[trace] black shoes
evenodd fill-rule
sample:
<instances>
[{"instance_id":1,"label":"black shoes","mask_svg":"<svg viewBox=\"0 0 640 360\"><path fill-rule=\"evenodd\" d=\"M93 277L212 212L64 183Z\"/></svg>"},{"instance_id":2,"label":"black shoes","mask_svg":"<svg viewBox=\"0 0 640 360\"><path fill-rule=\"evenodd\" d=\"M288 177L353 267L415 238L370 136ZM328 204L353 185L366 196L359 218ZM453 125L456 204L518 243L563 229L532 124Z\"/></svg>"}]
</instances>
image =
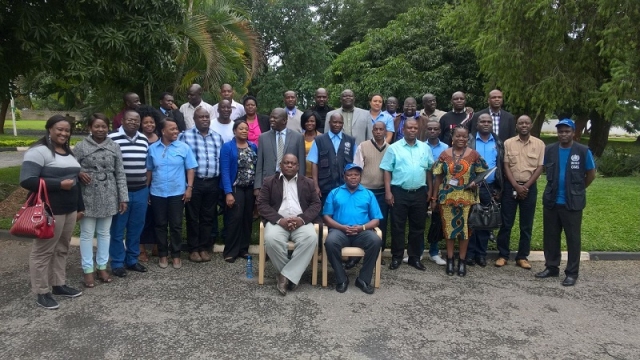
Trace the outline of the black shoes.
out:
<instances>
[{"instance_id":1,"label":"black shoes","mask_svg":"<svg viewBox=\"0 0 640 360\"><path fill-rule=\"evenodd\" d=\"M390 270L395 270L399 268L401 264L401 258L400 260L396 259L392 259L391 263L389 267Z\"/></svg>"},{"instance_id":2,"label":"black shoes","mask_svg":"<svg viewBox=\"0 0 640 360\"><path fill-rule=\"evenodd\" d=\"M413 267L419 270L424 271L426 270L426 268L421 262L419 259L419 257L414 257L416 258L409 258L408 261L408 265Z\"/></svg>"},{"instance_id":3,"label":"black shoes","mask_svg":"<svg viewBox=\"0 0 640 360\"><path fill-rule=\"evenodd\" d=\"M62 286L54 286L52 287L52 291L53 295L63 296L65 297L74 298L82 295L82 291L69 287L65 285L60 285Z\"/></svg>"},{"instance_id":4,"label":"black shoes","mask_svg":"<svg viewBox=\"0 0 640 360\"><path fill-rule=\"evenodd\" d=\"M369 294L373 294L374 292L374 287L369 284L358 278L356 278L355 283L356 287L360 288L364 293Z\"/></svg>"},{"instance_id":5,"label":"black shoes","mask_svg":"<svg viewBox=\"0 0 640 360\"><path fill-rule=\"evenodd\" d=\"M485 256L478 256L475 258L475 262L481 267L486 267L487 265L487 261Z\"/></svg>"},{"instance_id":6,"label":"black shoes","mask_svg":"<svg viewBox=\"0 0 640 360\"><path fill-rule=\"evenodd\" d=\"M562 283L563 286L573 286L575 285L577 280L577 276L569 275L568 274Z\"/></svg>"},{"instance_id":7,"label":"black shoes","mask_svg":"<svg viewBox=\"0 0 640 360\"><path fill-rule=\"evenodd\" d=\"M466 269L466 263L465 259L459 259L458 263L458 267L457 272L458 276L463 277L465 276L467 272Z\"/></svg>"},{"instance_id":8,"label":"black shoes","mask_svg":"<svg viewBox=\"0 0 640 360\"><path fill-rule=\"evenodd\" d=\"M446 270L445 268L446 274L451 276L454 275L454 258L447 258L446 261Z\"/></svg>"},{"instance_id":9,"label":"black shoes","mask_svg":"<svg viewBox=\"0 0 640 360\"><path fill-rule=\"evenodd\" d=\"M118 268L112 269L112 274L119 277L126 277L127 275L127 273L123 266Z\"/></svg>"},{"instance_id":10,"label":"black shoes","mask_svg":"<svg viewBox=\"0 0 640 360\"><path fill-rule=\"evenodd\" d=\"M147 268L144 266L138 263L135 264L130 266L127 266L127 270L133 271L140 272L142 273L147 272Z\"/></svg>"},{"instance_id":11,"label":"black shoes","mask_svg":"<svg viewBox=\"0 0 640 360\"><path fill-rule=\"evenodd\" d=\"M465 261L463 258L463 260L467 266L474 266L476 265L476 261L472 257L468 257Z\"/></svg>"},{"instance_id":12,"label":"black shoes","mask_svg":"<svg viewBox=\"0 0 640 360\"><path fill-rule=\"evenodd\" d=\"M348 277L347 277L345 282L336 285L336 291L340 293L344 293L348 289L349 281Z\"/></svg>"},{"instance_id":13,"label":"black shoes","mask_svg":"<svg viewBox=\"0 0 640 360\"><path fill-rule=\"evenodd\" d=\"M351 269L356 266L356 262L355 258L349 258L349 260L348 261L344 263L344 269L347 270Z\"/></svg>"},{"instance_id":14,"label":"black shoes","mask_svg":"<svg viewBox=\"0 0 640 360\"><path fill-rule=\"evenodd\" d=\"M45 294L38 294L37 297L36 301L38 305L46 309L52 310L60 308L59 307L59 305L55 299L54 300L51 293L47 293Z\"/></svg>"},{"instance_id":15,"label":"black shoes","mask_svg":"<svg viewBox=\"0 0 640 360\"><path fill-rule=\"evenodd\" d=\"M544 268L546 269L536 274L535 275L536 278L540 278L557 277L559 276L559 271L558 269Z\"/></svg>"}]
</instances>

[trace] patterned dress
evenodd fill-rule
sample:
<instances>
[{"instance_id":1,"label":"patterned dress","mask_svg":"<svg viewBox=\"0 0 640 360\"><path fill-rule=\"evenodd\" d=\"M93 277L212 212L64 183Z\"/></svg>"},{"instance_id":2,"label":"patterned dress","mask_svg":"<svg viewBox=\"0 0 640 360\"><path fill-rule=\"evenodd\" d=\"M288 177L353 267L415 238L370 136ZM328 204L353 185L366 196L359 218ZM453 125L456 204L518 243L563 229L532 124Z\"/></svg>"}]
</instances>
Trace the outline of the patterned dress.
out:
<instances>
[{"instance_id":1,"label":"patterned dress","mask_svg":"<svg viewBox=\"0 0 640 360\"><path fill-rule=\"evenodd\" d=\"M470 207L478 201L475 191L463 189L474 179L478 173L486 171L488 167L484 159L475 150L471 150L461 158L456 157L456 159L446 151L442 152L433 167L433 175L443 175L443 179L441 187L439 191L438 200L445 239L452 239L465 240L469 239L470 233L467 225L467 221Z\"/></svg>"},{"instance_id":2,"label":"patterned dress","mask_svg":"<svg viewBox=\"0 0 640 360\"><path fill-rule=\"evenodd\" d=\"M253 186L255 178L255 168L257 160L257 155L249 145L248 147L244 148L238 148L238 169L236 179L234 186L239 186L244 187Z\"/></svg>"}]
</instances>

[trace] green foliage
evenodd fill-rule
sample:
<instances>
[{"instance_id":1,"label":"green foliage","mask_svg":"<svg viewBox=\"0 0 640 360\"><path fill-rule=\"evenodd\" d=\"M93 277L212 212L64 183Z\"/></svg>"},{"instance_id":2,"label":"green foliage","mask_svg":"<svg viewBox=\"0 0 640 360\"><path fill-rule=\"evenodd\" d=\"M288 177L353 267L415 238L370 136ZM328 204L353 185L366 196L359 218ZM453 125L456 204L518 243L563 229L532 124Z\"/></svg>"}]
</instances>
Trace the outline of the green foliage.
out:
<instances>
[{"instance_id":1,"label":"green foliage","mask_svg":"<svg viewBox=\"0 0 640 360\"><path fill-rule=\"evenodd\" d=\"M640 154L631 154L620 150L614 147L608 147L600 157L596 159L598 173L604 176L611 177L622 177L631 176L633 172L640 169Z\"/></svg>"},{"instance_id":2,"label":"green foliage","mask_svg":"<svg viewBox=\"0 0 640 360\"><path fill-rule=\"evenodd\" d=\"M484 108L482 83L478 76L478 68L473 52L459 46L436 24L441 15L441 8L436 0L428 6L412 9L391 22L384 28L369 31L362 42L353 44L336 58L327 72L331 84L329 88L335 104L337 96L344 88L351 88L356 94L357 105L367 107L369 95L380 92L386 97L393 95L401 100L410 96L416 97L419 104L423 95L428 92L433 93L440 100L440 107L448 102L453 92L462 90L467 93L467 103L474 108Z\"/></svg>"},{"instance_id":3,"label":"green foliage","mask_svg":"<svg viewBox=\"0 0 640 360\"><path fill-rule=\"evenodd\" d=\"M10 167L2 168L0 170L0 183L4 184L19 185L19 178L21 166L12 166L14 167Z\"/></svg>"}]
</instances>

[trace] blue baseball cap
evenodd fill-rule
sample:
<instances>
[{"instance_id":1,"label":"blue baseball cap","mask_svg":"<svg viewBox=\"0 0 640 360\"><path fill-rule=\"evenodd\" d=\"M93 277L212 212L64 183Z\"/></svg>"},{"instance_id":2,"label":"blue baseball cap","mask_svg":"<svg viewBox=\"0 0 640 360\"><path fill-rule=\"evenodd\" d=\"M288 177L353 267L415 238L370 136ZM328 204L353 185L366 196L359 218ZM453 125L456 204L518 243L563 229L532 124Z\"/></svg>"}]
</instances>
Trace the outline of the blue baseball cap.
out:
<instances>
[{"instance_id":1,"label":"blue baseball cap","mask_svg":"<svg viewBox=\"0 0 640 360\"><path fill-rule=\"evenodd\" d=\"M556 124L556 127L563 126L568 126L575 130L575 123L570 119L566 118L561 120Z\"/></svg>"},{"instance_id":2,"label":"blue baseball cap","mask_svg":"<svg viewBox=\"0 0 640 360\"><path fill-rule=\"evenodd\" d=\"M354 163L350 163L345 165L344 172L342 173L346 173L346 171L353 169L358 169L361 173L363 169L358 165Z\"/></svg>"}]
</instances>

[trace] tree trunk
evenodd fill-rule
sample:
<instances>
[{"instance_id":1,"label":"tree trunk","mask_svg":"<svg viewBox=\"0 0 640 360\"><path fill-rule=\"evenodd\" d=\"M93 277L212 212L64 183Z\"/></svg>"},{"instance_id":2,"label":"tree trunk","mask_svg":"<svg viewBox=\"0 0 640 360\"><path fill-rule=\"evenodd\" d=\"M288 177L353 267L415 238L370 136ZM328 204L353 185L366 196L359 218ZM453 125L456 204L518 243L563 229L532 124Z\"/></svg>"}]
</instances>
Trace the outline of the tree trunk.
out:
<instances>
[{"instance_id":1,"label":"tree trunk","mask_svg":"<svg viewBox=\"0 0 640 360\"><path fill-rule=\"evenodd\" d=\"M545 112L541 111L535 114L532 118L533 124L531 131L532 135L539 138L541 133L541 130L545 120Z\"/></svg>"},{"instance_id":2,"label":"tree trunk","mask_svg":"<svg viewBox=\"0 0 640 360\"><path fill-rule=\"evenodd\" d=\"M584 133L586 127L589 120L589 114L583 114L581 115L576 115L576 120L575 122L576 128L574 136L574 140L580 142L581 138Z\"/></svg>"},{"instance_id":3,"label":"tree trunk","mask_svg":"<svg viewBox=\"0 0 640 360\"><path fill-rule=\"evenodd\" d=\"M591 123L591 127L589 143L589 147L592 152L594 156L598 157L602 155L607 145L609 132L611 126L611 122L606 120L603 116L595 111L592 111L590 115Z\"/></svg>"},{"instance_id":4,"label":"tree trunk","mask_svg":"<svg viewBox=\"0 0 640 360\"><path fill-rule=\"evenodd\" d=\"M8 110L10 103L10 99L3 99L1 104L0 113L0 134L4 134L4 128L5 120Z\"/></svg>"}]
</instances>

